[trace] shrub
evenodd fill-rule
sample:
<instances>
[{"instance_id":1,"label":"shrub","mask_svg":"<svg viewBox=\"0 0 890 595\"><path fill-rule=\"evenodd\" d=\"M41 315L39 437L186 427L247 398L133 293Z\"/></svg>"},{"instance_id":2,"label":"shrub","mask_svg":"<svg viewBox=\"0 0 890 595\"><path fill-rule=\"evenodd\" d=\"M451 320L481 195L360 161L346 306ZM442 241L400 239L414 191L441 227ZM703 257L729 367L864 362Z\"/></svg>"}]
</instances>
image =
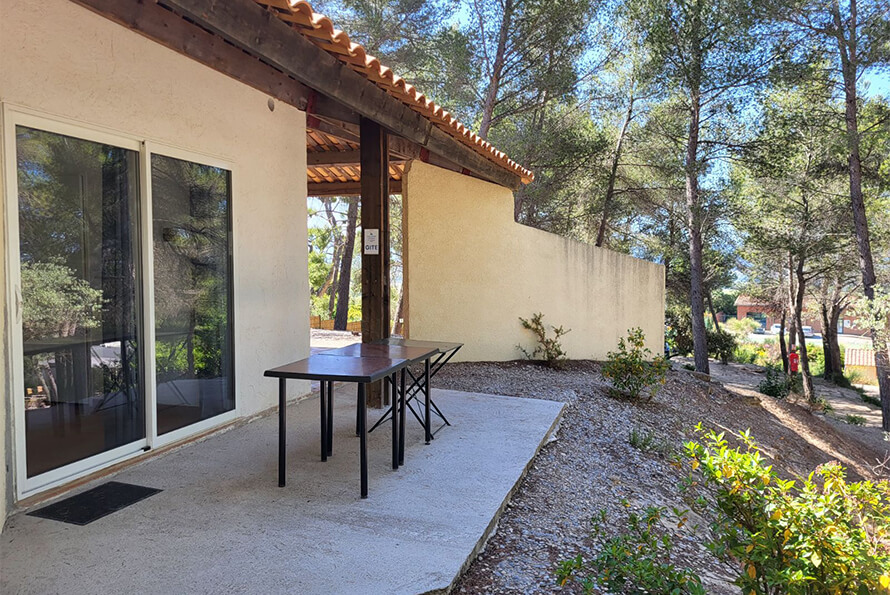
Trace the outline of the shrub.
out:
<instances>
[{"instance_id":1,"label":"shrub","mask_svg":"<svg viewBox=\"0 0 890 595\"><path fill-rule=\"evenodd\" d=\"M720 360L724 364L728 363L737 345L736 338L731 334L722 330L707 330L707 336L708 352L713 357Z\"/></svg>"},{"instance_id":2,"label":"shrub","mask_svg":"<svg viewBox=\"0 0 890 595\"><path fill-rule=\"evenodd\" d=\"M656 394L659 386L664 384L669 365L666 359L661 356L651 357L651 351L645 347L645 337L641 329L633 328L628 331L628 337L619 339L618 351L607 353L607 361L602 368L602 376L611 381L614 389L634 399L639 398L644 391L648 391L648 396L645 400L651 400Z\"/></svg>"},{"instance_id":3,"label":"shrub","mask_svg":"<svg viewBox=\"0 0 890 595\"><path fill-rule=\"evenodd\" d=\"M761 327L761 324L756 320L752 318L732 318L723 323L728 332L738 337L744 337L754 332Z\"/></svg>"},{"instance_id":4,"label":"shrub","mask_svg":"<svg viewBox=\"0 0 890 595\"><path fill-rule=\"evenodd\" d=\"M543 322L543 313L536 313L528 320L520 317L519 320L524 328L531 331L536 337L538 344L533 351L529 352L520 345L516 347L529 359L535 359L539 356L550 368L561 369L567 360L567 355L563 350L559 339L572 330L551 326L554 336L548 338L546 328Z\"/></svg>"},{"instance_id":5,"label":"shrub","mask_svg":"<svg viewBox=\"0 0 890 595\"><path fill-rule=\"evenodd\" d=\"M773 365L767 365L765 372L765 379L759 384L758 389L760 393L779 399L784 399L791 393L791 384L783 370L777 366Z\"/></svg>"},{"instance_id":6,"label":"shrub","mask_svg":"<svg viewBox=\"0 0 890 595\"><path fill-rule=\"evenodd\" d=\"M766 352L760 345L752 343L743 343L736 346L732 354L731 360L738 363L747 364L753 364L761 357L765 356Z\"/></svg>"},{"instance_id":7,"label":"shrub","mask_svg":"<svg viewBox=\"0 0 890 595\"><path fill-rule=\"evenodd\" d=\"M673 448L669 442L659 439L654 431L650 430L643 432L633 428L630 433L628 439L628 443L634 448L643 452L654 452L666 456L670 455L673 451Z\"/></svg>"},{"instance_id":8,"label":"shrub","mask_svg":"<svg viewBox=\"0 0 890 595\"><path fill-rule=\"evenodd\" d=\"M604 586L612 592L646 593L654 595L705 595L699 577L691 570L677 567L669 562L673 545L671 537L661 526L661 519L665 512L663 508L649 507L642 516L632 513L629 519L629 531L606 541L595 559L586 563L581 556L561 562L557 572L557 577L561 586L574 579L576 573L586 570L588 574L581 582L585 592L592 593L595 586ZM594 537L601 535L601 524L595 521ZM683 512L674 511L679 518L679 527L686 521ZM600 515L600 521L605 520L605 510Z\"/></svg>"},{"instance_id":9,"label":"shrub","mask_svg":"<svg viewBox=\"0 0 890 595\"><path fill-rule=\"evenodd\" d=\"M847 414L843 420L848 424L856 426L864 426L866 423L866 419L862 416L857 415L853 414Z\"/></svg>"},{"instance_id":10,"label":"shrub","mask_svg":"<svg viewBox=\"0 0 890 595\"><path fill-rule=\"evenodd\" d=\"M719 514L712 528L714 537L709 546L718 557L738 563L739 573L734 582L744 594L801 595L824 593L890 593L890 548L886 545L890 532L890 484L886 480L847 483L844 468L835 463L821 466L800 482L782 480L766 462L749 432L734 434L743 446L731 449L722 433L704 432L699 424L697 430L702 437L702 443L691 441L684 446L694 474L687 485L699 490L698 503L712 505Z\"/></svg>"}]
</instances>

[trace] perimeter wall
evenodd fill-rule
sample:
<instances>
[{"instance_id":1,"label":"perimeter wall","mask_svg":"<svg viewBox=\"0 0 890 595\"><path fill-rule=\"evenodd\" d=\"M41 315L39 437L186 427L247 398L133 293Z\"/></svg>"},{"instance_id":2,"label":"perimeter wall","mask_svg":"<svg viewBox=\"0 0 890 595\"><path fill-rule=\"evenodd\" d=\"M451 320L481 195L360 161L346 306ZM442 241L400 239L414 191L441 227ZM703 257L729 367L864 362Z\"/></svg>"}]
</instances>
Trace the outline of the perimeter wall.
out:
<instances>
[{"instance_id":1,"label":"perimeter wall","mask_svg":"<svg viewBox=\"0 0 890 595\"><path fill-rule=\"evenodd\" d=\"M664 266L579 242L516 223L513 219L513 195L509 189L418 161L409 162L403 182L407 324L409 338L463 342L465 346L455 358L467 361L506 361L523 357L516 345L521 344L531 351L535 343L530 332L522 328L518 319L542 311L545 323L572 329L561 341L570 359L605 359L607 352L616 348L618 339L632 327L641 327L654 354L664 351Z\"/></svg>"}]
</instances>

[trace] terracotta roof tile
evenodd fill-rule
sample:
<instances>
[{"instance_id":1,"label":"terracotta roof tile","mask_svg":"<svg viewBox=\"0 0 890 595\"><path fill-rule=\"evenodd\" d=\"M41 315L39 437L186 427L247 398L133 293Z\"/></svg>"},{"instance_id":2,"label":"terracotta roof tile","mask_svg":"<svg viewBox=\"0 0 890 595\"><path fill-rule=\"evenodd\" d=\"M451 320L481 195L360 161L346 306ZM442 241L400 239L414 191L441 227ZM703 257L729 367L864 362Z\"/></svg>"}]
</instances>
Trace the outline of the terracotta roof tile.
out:
<instances>
[{"instance_id":1,"label":"terracotta roof tile","mask_svg":"<svg viewBox=\"0 0 890 595\"><path fill-rule=\"evenodd\" d=\"M378 59L368 54L362 46L351 41L347 33L335 28L331 20L315 12L309 3L302 0L256 0L258 4L273 9L278 18L288 23L319 47L330 53L352 69L366 77L388 93L428 119L441 129L495 163L519 176L524 184L534 180L534 173L521 166L474 133L440 106L426 97L410 84L387 67L382 65Z\"/></svg>"}]
</instances>

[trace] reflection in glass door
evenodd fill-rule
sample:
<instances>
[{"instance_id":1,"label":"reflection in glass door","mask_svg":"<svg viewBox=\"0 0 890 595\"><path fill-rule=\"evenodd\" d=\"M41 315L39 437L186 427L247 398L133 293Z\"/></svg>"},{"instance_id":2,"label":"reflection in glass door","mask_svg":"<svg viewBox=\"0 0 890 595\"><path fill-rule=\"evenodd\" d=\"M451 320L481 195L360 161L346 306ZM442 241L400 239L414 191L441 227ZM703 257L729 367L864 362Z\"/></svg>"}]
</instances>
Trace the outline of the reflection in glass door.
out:
<instances>
[{"instance_id":1,"label":"reflection in glass door","mask_svg":"<svg viewBox=\"0 0 890 595\"><path fill-rule=\"evenodd\" d=\"M130 150L17 125L16 142L21 279L24 387L18 398L25 400L26 476L32 477L68 464L145 438L144 399L140 361L140 309L137 300L138 223L137 174L138 154Z\"/></svg>"},{"instance_id":2,"label":"reflection in glass door","mask_svg":"<svg viewBox=\"0 0 890 595\"><path fill-rule=\"evenodd\" d=\"M232 283L230 253L230 174L227 170L158 155L151 155L151 171L155 317L155 352L157 392L157 430L158 436L235 409L231 325Z\"/></svg>"}]
</instances>

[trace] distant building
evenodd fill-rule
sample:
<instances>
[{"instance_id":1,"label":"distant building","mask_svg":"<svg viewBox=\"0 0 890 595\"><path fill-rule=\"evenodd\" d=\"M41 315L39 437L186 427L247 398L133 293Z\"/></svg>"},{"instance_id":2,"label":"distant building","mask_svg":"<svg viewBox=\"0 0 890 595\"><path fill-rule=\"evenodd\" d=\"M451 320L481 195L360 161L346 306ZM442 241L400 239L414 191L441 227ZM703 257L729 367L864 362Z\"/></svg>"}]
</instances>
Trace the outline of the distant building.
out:
<instances>
[{"instance_id":1,"label":"distant building","mask_svg":"<svg viewBox=\"0 0 890 595\"><path fill-rule=\"evenodd\" d=\"M781 323L782 312L775 304L771 304L743 294L736 299L737 315L738 319L747 318L752 318L758 321L764 329L769 329L772 325ZM822 334L822 322L818 304L814 302L806 302L803 320L803 324L812 327L817 334ZM846 316L842 314L838 322L838 333L846 335L863 336L868 334L868 330L857 326L857 318L853 316Z\"/></svg>"}]
</instances>

